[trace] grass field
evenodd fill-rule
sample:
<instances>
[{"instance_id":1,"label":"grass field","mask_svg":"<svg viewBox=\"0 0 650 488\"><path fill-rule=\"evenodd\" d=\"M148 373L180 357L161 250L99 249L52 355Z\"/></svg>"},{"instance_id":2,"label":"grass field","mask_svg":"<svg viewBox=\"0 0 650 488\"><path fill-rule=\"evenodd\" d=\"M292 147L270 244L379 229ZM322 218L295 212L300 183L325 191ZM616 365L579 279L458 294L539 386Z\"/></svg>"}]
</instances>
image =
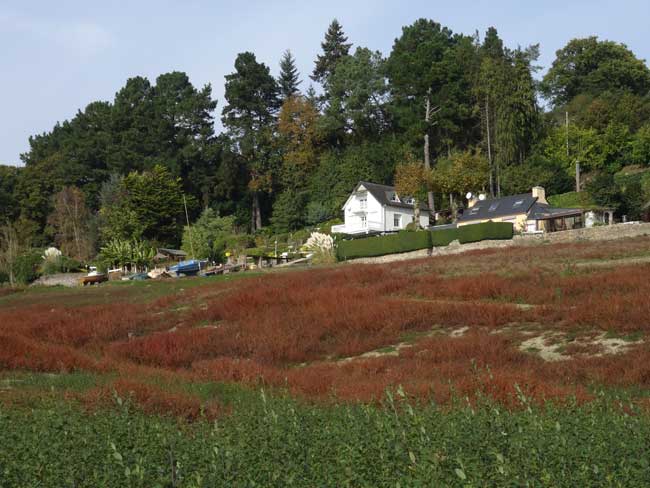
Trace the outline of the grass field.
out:
<instances>
[{"instance_id":1,"label":"grass field","mask_svg":"<svg viewBox=\"0 0 650 488\"><path fill-rule=\"evenodd\" d=\"M110 284L90 289L30 289L0 296L0 486L640 486L649 485L650 417L650 237L614 241L517 247L381 265L344 265L283 272L234 275L219 278Z\"/></svg>"}]
</instances>

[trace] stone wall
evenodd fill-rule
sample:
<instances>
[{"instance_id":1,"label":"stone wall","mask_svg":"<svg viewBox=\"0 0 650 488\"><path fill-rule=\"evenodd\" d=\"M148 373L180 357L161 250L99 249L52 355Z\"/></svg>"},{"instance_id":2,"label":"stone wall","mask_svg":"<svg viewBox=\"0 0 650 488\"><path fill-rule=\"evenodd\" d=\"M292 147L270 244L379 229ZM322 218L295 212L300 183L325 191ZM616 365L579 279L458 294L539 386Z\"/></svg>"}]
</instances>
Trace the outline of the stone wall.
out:
<instances>
[{"instance_id":1,"label":"stone wall","mask_svg":"<svg viewBox=\"0 0 650 488\"><path fill-rule=\"evenodd\" d=\"M545 242L555 243L605 240L650 235L650 223L628 223L609 226L601 226L550 233L526 235L515 235L512 240L488 240L461 245L457 240L444 247L437 247L432 250L425 249L411 252L376 257L362 258L346 261L350 263L384 263L422 258L429 256L438 256L453 255L475 250L501 248L526 245L536 245Z\"/></svg>"}]
</instances>

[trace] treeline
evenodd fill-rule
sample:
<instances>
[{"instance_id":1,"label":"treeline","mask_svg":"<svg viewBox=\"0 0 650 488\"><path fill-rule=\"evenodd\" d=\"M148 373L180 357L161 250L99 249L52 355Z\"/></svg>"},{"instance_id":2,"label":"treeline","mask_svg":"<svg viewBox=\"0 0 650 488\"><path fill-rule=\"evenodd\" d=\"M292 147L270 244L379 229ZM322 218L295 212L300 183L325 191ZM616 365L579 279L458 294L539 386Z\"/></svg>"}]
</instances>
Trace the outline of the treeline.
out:
<instances>
[{"instance_id":1,"label":"treeline","mask_svg":"<svg viewBox=\"0 0 650 488\"><path fill-rule=\"evenodd\" d=\"M169 246L180 245L185 217L183 195L192 221L206 209L229 220L233 232L258 234L295 230L337 217L350 190L359 179L391 184L400 162L431 161L435 208L442 211L461 204L464 192L482 190L495 195L528 191L535 184L544 185L550 194L574 190L576 162L582 168L585 187L590 185L596 197L635 216L650 193L642 178L622 185L613 175L634 164L641 169L650 162L650 69L624 45L591 37L572 40L560 51L541 83L534 78L540 46L506 47L493 27L480 36L457 33L431 20L421 19L404 28L387 55L353 44L335 19L328 28L312 73L300 74L290 50L281 55L278 78L250 52L239 53L225 83L225 95L220 115L224 130L216 134L213 121L219 114L209 86L195 87L184 72L161 74L153 83L142 76L129 79L111 102L93 102L71 120L58 124L49 132L31 137L29 151L22 155L24 168L0 167L0 221L13 223L17 239L30 247L66 243L78 259L88 258L110 239L142 239Z\"/></svg>"}]
</instances>

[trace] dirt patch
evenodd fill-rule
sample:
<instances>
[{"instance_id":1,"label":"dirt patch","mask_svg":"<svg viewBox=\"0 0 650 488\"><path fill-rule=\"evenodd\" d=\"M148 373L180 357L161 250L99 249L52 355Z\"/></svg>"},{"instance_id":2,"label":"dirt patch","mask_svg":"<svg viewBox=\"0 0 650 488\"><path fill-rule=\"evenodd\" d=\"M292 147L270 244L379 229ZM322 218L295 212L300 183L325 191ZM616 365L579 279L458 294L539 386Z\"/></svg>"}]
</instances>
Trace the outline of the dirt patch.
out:
<instances>
[{"instance_id":1,"label":"dirt patch","mask_svg":"<svg viewBox=\"0 0 650 488\"><path fill-rule=\"evenodd\" d=\"M547 332L525 340L519 346L520 351L536 354L544 360L549 362L569 360L578 357L601 357L609 355L616 355L626 353L631 347L642 343L643 339L633 340L627 340L623 338L608 337L606 333L593 333L571 339L565 332Z\"/></svg>"}]
</instances>

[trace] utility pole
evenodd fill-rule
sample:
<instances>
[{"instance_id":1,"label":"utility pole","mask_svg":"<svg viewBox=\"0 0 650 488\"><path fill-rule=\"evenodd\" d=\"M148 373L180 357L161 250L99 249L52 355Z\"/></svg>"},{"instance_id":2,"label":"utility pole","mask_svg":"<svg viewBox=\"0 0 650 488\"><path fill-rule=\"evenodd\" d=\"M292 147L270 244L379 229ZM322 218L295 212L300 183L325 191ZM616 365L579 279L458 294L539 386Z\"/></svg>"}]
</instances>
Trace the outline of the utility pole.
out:
<instances>
[{"instance_id":1,"label":"utility pole","mask_svg":"<svg viewBox=\"0 0 650 488\"><path fill-rule=\"evenodd\" d=\"M489 177L490 193L493 198L495 194L494 188L493 173L494 173L493 166L491 146L490 126L489 107L489 99L486 94L486 116L487 138L487 147L489 166Z\"/></svg>"},{"instance_id":2,"label":"utility pole","mask_svg":"<svg viewBox=\"0 0 650 488\"><path fill-rule=\"evenodd\" d=\"M437 107L432 110L430 103L431 88L429 88L427 92L425 108L425 122L426 124L424 138L424 165L427 170L431 170L430 158L430 154L429 131L431 115L437 113L440 109ZM431 213L435 215L435 206L434 195L432 191L428 191L427 194L428 205ZM436 121L433 125L437 123Z\"/></svg>"}]
</instances>

